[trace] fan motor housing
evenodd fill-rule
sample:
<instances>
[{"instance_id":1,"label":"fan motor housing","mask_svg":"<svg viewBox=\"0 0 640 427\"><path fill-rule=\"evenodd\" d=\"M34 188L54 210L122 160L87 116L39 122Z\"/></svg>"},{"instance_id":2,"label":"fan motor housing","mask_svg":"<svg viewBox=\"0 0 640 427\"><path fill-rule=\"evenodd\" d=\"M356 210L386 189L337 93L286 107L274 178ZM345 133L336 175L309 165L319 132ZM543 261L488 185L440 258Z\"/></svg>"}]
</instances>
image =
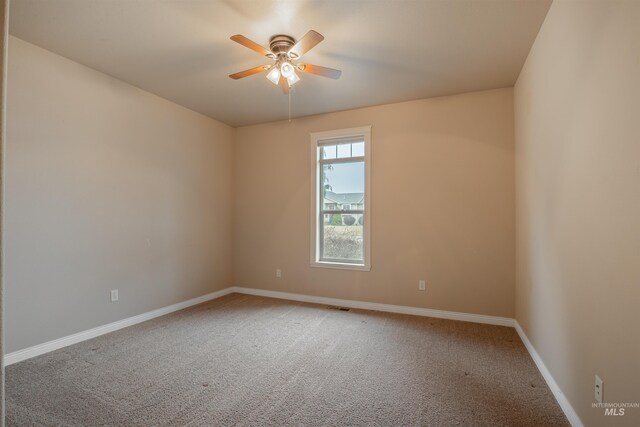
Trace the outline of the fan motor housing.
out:
<instances>
[{"instance_id":1,"label":"fan motor housing","mask_svg":"<svg viewBox=\"0 0 640 427\"><path fill-rule=\"evenodd\" d=\"M286 54L295 44L295 40L293 37L286 35L276 35L270 38L270 49L274 54L278 56L282 54Z\"/></svg>"}]
</instances>

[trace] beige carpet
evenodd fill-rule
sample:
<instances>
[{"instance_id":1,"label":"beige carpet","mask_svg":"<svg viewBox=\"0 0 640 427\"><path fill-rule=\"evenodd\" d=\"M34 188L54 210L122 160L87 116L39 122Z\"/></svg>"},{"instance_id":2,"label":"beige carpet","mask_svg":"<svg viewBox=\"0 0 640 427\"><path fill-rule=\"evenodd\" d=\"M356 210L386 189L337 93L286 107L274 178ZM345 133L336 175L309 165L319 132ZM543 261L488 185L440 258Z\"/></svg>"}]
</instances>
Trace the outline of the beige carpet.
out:
<instances>
[{"instance_id":1,"label":"beige carpet","mask_svg":"<svg viewBox=\"0 0 640 427\"><path fill-rule=\"evenodd\" d=\"M323 306L235 294L6 367L7 419L8 426L44 425L93 426L113 425L124 426L326 425L435 426L561 426L569 425L516 333L512 328L358 310L338 311Z\"/></svg>"}]
</instances>

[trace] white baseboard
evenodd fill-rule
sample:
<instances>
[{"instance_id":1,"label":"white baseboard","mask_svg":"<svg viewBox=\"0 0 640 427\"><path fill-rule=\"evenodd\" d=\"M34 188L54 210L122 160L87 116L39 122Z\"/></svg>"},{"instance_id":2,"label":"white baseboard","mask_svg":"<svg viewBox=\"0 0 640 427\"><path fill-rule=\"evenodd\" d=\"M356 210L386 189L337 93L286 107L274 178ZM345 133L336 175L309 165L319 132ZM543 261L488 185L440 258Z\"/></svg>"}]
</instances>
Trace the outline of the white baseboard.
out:
<instances>
[{"instance_id":1,"label":"white baseboard","mask_svg":"<svg viewBox=\"0 0 640 427\"><path fill-rule=\"evenodd\" d=\"M188 300L121 320L54 340L20 350L4 355L4 365L6 366L40 355L105 334L152 319L205 302L218 298L233 292L230 287L225 289Z\"/></svg>"},{"instance_id":2,"label":"white baseboard","mask_svg":"<svg viewBox=\"0 0 640 427\"><path fill-rule=\"evenodd\" d=\"M405 314L471 322L512 327L514 326L514 319L502 317L439 310L424 308L366 302L354 300L340 299L299 294L242 287L232 287L232 292L280 299L347 307L351 308Z\"/></svg>"},{"instance_id":3,"label":"white baseboard","mask_svg":"<svg viewBox=\"0 0 640 427\"><path fill-rule=\"evenodd\" d=\"M230 287L222 290L125 319L33 346L4 355L4 365L6 366L102 335L195 305L224 296L233 292L274 298L329 305L334 305L360 309L406 314L480 323L513 327L515 320L508 318L438 310L422 308L331 298L242 287Z\"/></svg>"},{"instance_id":4,"label":"white baseboard","mask_svg":"<svg viewBox=\"0 0 640 427\"><path fill-rule=\"evenodd\" d=\"M403 306L324 297L233 286L195 298L115 322L54 340L4 355L4 365L6 366L74 344L183 309L233 293L237 293L312 303L347 307L351 308L396 313L463 321L503 326L514 327L566 416L573 427L583 427L582 422L522 329L515 319L493 316L439 310L415 307Z\"/></svg>"},{"instance_id":5,"label":"white baseboard","mask_svg":"<svg viewBox=\"0 0 640 427\"><path fill-rule=\"evenodd\" d=\"M548 369L522 329L518 322L514 319L514 326L517 332L547 384L551 390L572 427L583 427L583 424L577 414Z\"/></svg>"}]
</instances>

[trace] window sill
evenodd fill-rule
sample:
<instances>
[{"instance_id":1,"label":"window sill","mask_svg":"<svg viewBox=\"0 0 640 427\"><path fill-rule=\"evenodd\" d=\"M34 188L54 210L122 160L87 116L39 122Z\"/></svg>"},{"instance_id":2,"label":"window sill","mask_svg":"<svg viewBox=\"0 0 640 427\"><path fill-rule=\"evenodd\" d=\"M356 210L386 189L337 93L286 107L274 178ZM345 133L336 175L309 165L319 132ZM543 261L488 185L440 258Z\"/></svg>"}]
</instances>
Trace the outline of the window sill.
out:
<instances>
[{"instance_id":1,"label":"window sill","mask_svg":"<svg viewBox=\"0 0 640 427\"><path fill-rule=\"evenodd\" d=\"M330 262L317 261L310 263L311 267L323 268L336 269L348 270L365 271L370 271L371 267L367 265L357 264L344 263Z\"/></svg>"}]
</instances>

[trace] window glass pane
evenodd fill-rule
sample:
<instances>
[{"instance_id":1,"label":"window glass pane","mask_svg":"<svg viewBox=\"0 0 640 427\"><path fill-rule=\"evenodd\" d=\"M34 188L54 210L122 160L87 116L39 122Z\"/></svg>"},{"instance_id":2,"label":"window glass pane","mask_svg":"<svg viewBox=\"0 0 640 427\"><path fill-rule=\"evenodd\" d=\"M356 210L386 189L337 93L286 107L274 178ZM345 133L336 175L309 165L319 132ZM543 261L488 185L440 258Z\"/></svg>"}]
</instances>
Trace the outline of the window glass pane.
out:
<instances>
[{"instance_id":1,"label":"window glass pane","mask_svg":"<svg viewBox=\"0 0 640 427\"><path fill-rule=\"evenodd\" d=\"M365 155L364 148L365 150L364 143L365 142L360 142L358 143L354 143L353 145L352 152L352 156L354 157L358 157L363 156Z\"/></svg>"},{"instance_id":2,"label":"window glass pane","mask_svg":"<svg viewBox=\"0 0 640 427\"><path fill-rule=\"evenodd\" d=\"M322 215L321 247L322 259L363 262L363 214L334 214L326 213ZM323 202L322 206L324 210L349 209L364 206L364 161L355 162L328 164L322 165Z\"/></svg>"},{"instance_id":3,"label":"window glass pane","mask_svg":"<svg viewBox=\"0 0 640 427\"><path fill-rule=\"evenodd\" d=\"M325 219L322 225L322 259L328 260L351 261L363 262L363 214L334 214L332 215L324 215Z\"/></svg>"},{"instance_id":4,"label":"window glass pane","mask_svg":"<svg viewBox=\"0 0 640 427\"><path fill-rule=\"evenodd\" d=\"M351 144L342 144L337 146L337 152L338 158L346 158L351 157Z\"/></svg>"},{"instance_id":5,"label":"window glass pane","mask_svg":"<svg viewBox=\"0 0 640 427\"><path fill-rule=\"evenodd\" d=\"M322 147L322 158L325 159L334 159L336 158L336 154L337 146L324 146L326 147Z\"/></svg>"},{"instance_id":6,"label":"window glass pane","mask_svg":"<svg viewBox=\"0 0 640 427\"><path fill-rule=\"evenodd\" d=\"M330 164L322 164L320 185L323 192L323 198L322 209L340 209L345 205L355 205L364 203L364 185L365 177L363 160L358 162L353 162Z\"/></svg>"}]
</instances>

